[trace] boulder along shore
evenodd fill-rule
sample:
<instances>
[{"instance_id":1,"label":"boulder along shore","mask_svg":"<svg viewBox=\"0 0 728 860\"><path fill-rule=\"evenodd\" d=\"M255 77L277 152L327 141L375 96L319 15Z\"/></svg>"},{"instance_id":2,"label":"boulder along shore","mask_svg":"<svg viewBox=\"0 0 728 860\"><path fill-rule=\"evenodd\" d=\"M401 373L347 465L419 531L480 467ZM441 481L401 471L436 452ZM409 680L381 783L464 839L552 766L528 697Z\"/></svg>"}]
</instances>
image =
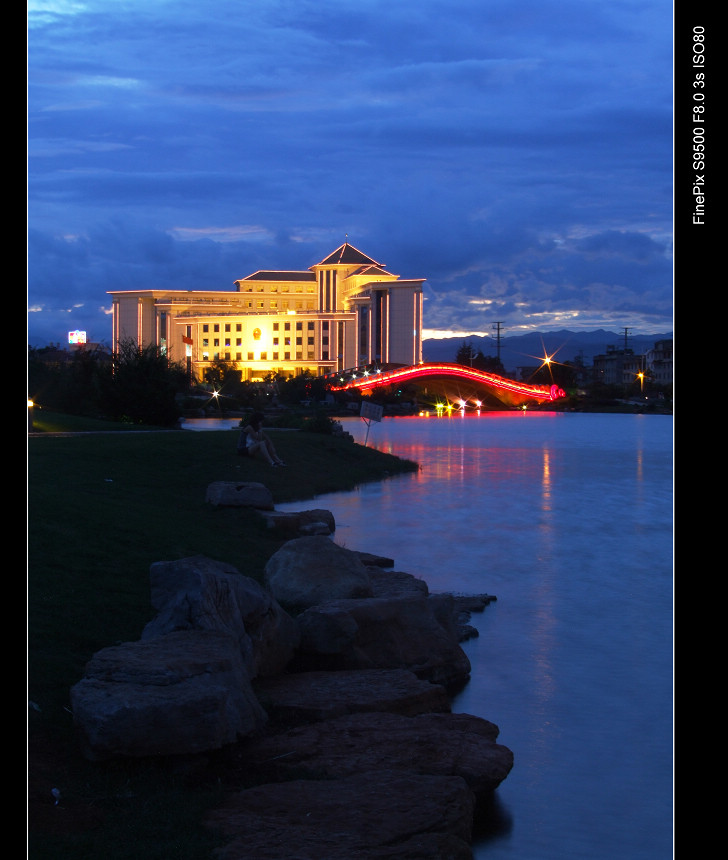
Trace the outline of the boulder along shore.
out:
<instances>
[{"instance_id":1,"label":"boulder along shore","mask_svg":"<svg viewBox=\"0 0 728 860\"><path fill-rule=\"evenodd\" d=\"M460 643L478 633L469 624L471 612L483 610L495 597L488 595L431 594L423 579L394 569L394 560L340 547L333 540L335 521L330 511L276 512L264 486L210 485L207 502L246 508L289 539L268 561L262 585L231 565L203 556L154 563L150 569L151 601L156 613L137 640L109 647L95 653L70 693L75 727L82 753L94 762L123 757L166 756L202 779L214 772L230 792L224 805L209 812L205 822L225 843L215 855L223 860L345 860L469 858L475 818L513 767L513 752L497 742L499 728L484 718L451 712L452 696L469 680L471 665Z\"/></svg>"}]
</instances>

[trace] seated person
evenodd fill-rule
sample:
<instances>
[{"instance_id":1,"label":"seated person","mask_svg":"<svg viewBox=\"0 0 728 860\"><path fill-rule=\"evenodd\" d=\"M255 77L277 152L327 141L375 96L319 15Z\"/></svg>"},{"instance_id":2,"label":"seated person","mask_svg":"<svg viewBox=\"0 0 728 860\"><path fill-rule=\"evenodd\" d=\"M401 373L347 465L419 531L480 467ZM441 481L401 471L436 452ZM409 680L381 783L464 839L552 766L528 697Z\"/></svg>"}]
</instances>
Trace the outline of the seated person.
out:
<instances>
[{"instance_id":1,"label":"seated person","mask_svg":"<svg viewBox=\"0 0 728 860\"><path fill-rule=\"evenodd\" d=\"M246 443L249 455L256 455L261 457L274 466L284 466L286 465L277 454L271 440L262 430L262 424L265 416L260 412L256 412L250 418L248 424L244 429L247 436Z\"/></svg>"}]
</instances>

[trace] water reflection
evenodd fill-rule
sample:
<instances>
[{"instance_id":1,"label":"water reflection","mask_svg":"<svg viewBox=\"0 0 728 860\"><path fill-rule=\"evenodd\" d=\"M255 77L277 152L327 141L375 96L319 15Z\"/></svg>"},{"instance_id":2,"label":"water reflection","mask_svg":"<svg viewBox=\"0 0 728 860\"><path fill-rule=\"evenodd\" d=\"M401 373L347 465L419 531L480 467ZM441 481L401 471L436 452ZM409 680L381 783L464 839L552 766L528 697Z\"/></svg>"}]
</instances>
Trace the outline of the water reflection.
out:
<instances>
[{"instance_id":1,"label":"water reflection","mask_svg":"<svg viewBox=\"0 0 728 860\"><path fill-rule=\"evenodd\" d=\"M346 493L320 497L315 504L333 510L337 525L335 540L353 549L375 549L395 559L396 568L424 577L432 591L489 592L499 599L471 620L482 635L464 645L474 669L469 683L458 696L453 709L483 716L500 726L500 741L514 751L515 767L498 791L492 808L477 820L475 860L560 860L567 858L657 860L671 856L671 570L671 420L664 417L509 414L470 419L397 419L372 427L369 445L421 463L421 471ZM345 426L360 442L357 418Z\"/></svg>"},{"instance_id":2,"label":"water reflection","mask_svg":"<svg viewBox=\"0 0 728 860\"><path fill-rule=\"evenodd\" d=\"M672 423L666 416L489 413L480 417L389 419L372 426L367 445L421 463L420 471L316 499L315 506L331 509L336 519L336 543L393 557L397 569L422 576L434 592L491 593L499 598L471 620L481 635L463 645L473 666L471 679L454 702L454 710L483 716L501 727L499 741L514 751L515 766L476 825L475 860L614 860L661 860L672 855ZM366 426L356 417L341 422L363 444ZM280 509L300 510L300 501Z\"/></svg>"}]
</instances>

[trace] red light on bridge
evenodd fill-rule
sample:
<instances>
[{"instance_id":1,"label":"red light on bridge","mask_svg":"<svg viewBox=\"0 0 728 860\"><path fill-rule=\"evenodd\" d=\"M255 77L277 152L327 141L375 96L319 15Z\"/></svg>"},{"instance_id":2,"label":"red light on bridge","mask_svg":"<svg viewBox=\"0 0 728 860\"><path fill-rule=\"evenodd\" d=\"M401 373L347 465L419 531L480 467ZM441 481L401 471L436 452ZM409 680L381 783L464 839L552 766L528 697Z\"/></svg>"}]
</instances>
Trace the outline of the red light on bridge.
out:
<instances>
[{"instance_id":1,"label":"red light on bridge","mask_svg":"<svg viewBox=\"0 0 728 860\"><path fill-rule=\"evenodd\" d=\"M352 378L347 382L342 378L341 385L332 387L332 390L338 391L354 388L365 391L384 385L406 382L426 377L442 376L470 381L496 390L511 398L544 401L552 401L566 397L565 392L556 386L535 385L516 381L461 365L438 363L424 364L383 372L376 378Z\"/></svg>"}]
</instances>

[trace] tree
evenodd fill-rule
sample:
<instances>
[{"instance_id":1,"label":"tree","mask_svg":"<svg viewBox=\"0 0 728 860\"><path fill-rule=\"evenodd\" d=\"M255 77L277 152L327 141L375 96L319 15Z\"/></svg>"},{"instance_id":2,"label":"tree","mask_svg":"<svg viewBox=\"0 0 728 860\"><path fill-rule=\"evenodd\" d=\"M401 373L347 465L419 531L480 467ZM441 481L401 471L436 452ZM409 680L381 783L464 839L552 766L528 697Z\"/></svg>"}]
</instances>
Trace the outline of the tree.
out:
<instances>
[{"instance_id":1,"label":"tree","mask_svg":"<svg viewBox=\"0 0 728 860\"><path fill-rule=\"evenodd\" d=\"M185 390L188 384L186 368L180 363L171 362L166 354L156 344L140 348L132 338L119 343L118 350L113 356L109 366L98 375L98 400L105 415L109 418L158 426L170 426L175 425L180 415L175 395Z\"/></svg>"},{"instance_id":2,"label":"tree","mask_svg":"<svg viewBox=\"0 0 728 860\"><path fill-rule=\"evenodd\" d=\"M75 415L97 415L99 411L97 399L99 370L110 360L109 353L99 348L82 348L70 353L57 346L50 346L38 349L29 346L28 361L28 396L44 408Z\"/></svg>"},{"instance_id":3,"label":"tree","mask_svg":"<svg viewBox=\"0 0 728 860\"><path fill-rule=\"evenodd\" d=\"M325 382L322 377L318 377L306 369L302 374L277 381L280 401L290 404L296 404L302 401L319 401L325 399L326 389Z\"/></svg>"},{"instance_id":4,"label":"tree","mask_svg":"<svg viewBox=\"0 0 728 860\"><path fill-rule=\"evenodd\" d=\"M499 358L491 356L485 356L480 349L476 350L470 343L464 341L458 351L455 359L456 363L471 367L480 371L501 375L505 375L505 369Z\"/></svg>"},{"instance_id":5,"label":"tree","mask_svg":"<svg viewBox=\"0 0 728 860\"><path fill-rule=\"evenodd\" d=\"M571 363L549 362L548 364L544 364L530 376L528 381L533 384L547 385L549 386L554 384L565 390L575 387L576 381L576 369Z\"/></svg>"}]
</instances>

